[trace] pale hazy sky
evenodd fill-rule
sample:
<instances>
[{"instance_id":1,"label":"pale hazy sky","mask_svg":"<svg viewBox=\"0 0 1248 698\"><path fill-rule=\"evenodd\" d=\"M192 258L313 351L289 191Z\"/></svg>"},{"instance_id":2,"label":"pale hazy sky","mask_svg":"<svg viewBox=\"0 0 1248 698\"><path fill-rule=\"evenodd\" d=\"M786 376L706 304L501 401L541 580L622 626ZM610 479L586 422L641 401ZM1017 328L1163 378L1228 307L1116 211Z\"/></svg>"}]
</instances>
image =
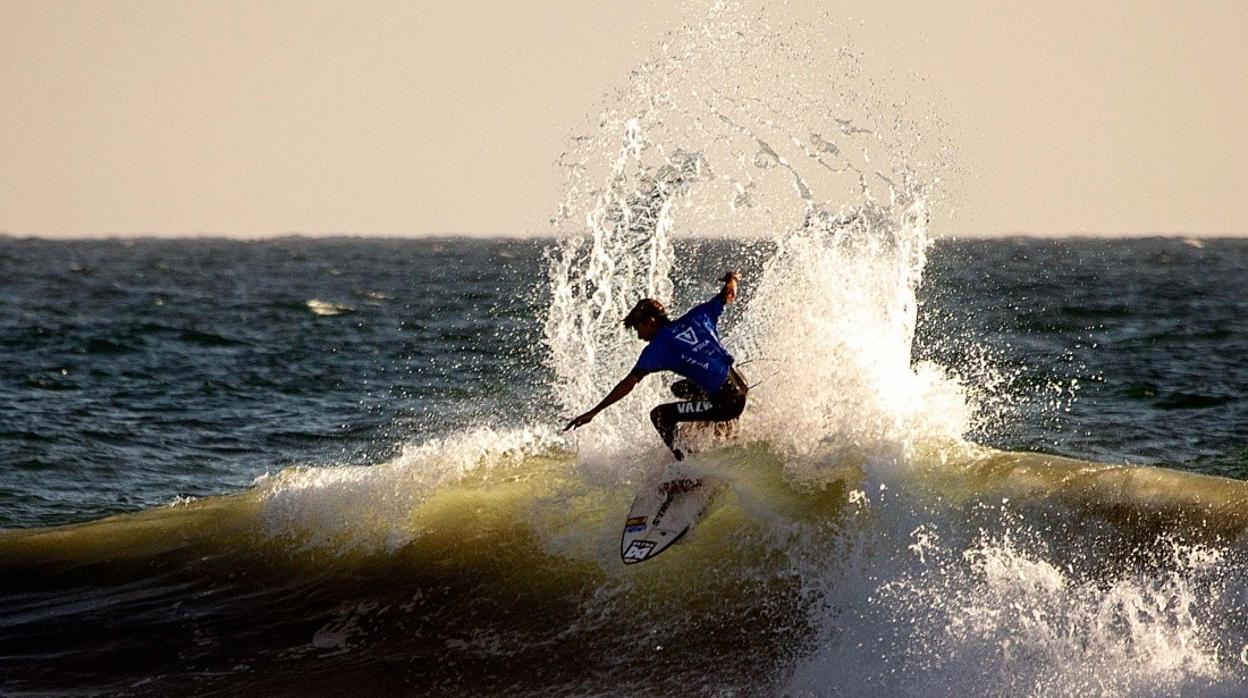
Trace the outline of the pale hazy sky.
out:
<instances>
[{"instance_id":1,"label":"pale hazy sky","mask_svg":"<svg viewBox=\"0 0 1248 698\"><path fill-rule=\"evenodd\" d=\"M0 232L49 236L111 235L446 234L543 234L560 197L555 161L574 132L647 54L664 31L701 16L700 3L551 1L547 2L24 2L0 0ZM1102 233L1248 234L1248 2L1130 2L794 2L786 12L814 17L818 9L844 21L870 70L891 76L891 89L935 106L958 153L958 182L932 218L936 232L962 235Z\"/></svg>"}]
</instances>

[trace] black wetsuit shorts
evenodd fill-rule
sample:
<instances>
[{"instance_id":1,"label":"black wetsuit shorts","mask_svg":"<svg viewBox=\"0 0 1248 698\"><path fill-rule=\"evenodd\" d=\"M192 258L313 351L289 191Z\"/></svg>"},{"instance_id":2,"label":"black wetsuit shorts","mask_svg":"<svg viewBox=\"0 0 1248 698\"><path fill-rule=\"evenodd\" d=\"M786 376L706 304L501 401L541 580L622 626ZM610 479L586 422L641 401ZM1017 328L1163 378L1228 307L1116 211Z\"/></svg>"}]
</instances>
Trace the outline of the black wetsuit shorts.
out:
<instances>
[{"instance_id":1,"label":"black wetsuit shorts","mask_svg":"<svg viewBox=\"0 0 1248 698\"><path fill-rule=\"evenodd\" d=\"M674 446L677 422L724 422L736 419L742 412L746 404L748 388L744 380L735 368L731 368L722 388L708 395L699 386L687 379L674 383L671 390L682 402L666 403L655 407L650 414L651 420L664 442L679 460L683 459L683 452Z\"/></svg>"}]
</instances>

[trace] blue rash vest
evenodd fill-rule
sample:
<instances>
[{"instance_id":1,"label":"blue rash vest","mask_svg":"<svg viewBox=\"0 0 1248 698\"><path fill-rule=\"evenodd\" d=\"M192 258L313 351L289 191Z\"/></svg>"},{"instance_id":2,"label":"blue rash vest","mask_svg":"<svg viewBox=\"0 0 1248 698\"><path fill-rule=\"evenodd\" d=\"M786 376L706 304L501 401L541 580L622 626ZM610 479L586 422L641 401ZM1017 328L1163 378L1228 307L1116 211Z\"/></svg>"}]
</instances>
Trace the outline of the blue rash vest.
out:
<instances>
[{"instance_id":1,"label":"blue rash vest","mask_svg":"<svg viewBox=\"0 0 1248 698\"><path fill-rule=\"evenodd\" d=\"M723 386L735 359L721 345L717 330L717 323L724 307L724 300L719 295L693 308L679 318L662 327L641 354L632 372L643 374L665 370L672 371L692 380L710 395Z\"/></svg>"}]
</instances>

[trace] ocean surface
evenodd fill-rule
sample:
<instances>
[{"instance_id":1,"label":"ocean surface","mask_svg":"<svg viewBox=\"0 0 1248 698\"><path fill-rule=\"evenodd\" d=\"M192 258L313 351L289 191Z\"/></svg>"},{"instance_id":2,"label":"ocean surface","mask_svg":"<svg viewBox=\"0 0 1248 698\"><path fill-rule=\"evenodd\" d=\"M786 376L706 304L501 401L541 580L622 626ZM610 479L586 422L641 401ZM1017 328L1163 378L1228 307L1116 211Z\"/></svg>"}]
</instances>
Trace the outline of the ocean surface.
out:
<instances>
[{"instance_id":1,"label":"ocean surface","mask_svg":"<svg viewBox=\"0 0 1248 698\"><path fill-rule=\"evenodd\" d=\"M245 488L259 476L293 466L386 462L410 445L478 425L499 428L561 424L559 410L541 336L547 308L545 240L291 238L260 242L147 240L59 241L0 239L0 338L6 355L0 392L6 412L1 443L0 524L8 528L64 525ZM1243 479L1248 473L1248 241L1213 239L1194 247L1176 239L1017 239L994 241L941 241L931 251L913 354L951 368L981 370L985 352L995 370L1009 374L1006 406L968 434L985 445L1116 463L1148 464ZM676 249L690 283L711 296L717 271L706 259L751 265L759 246L689 240ZM754 376L770 373L769 357L755 357ZM642 344L621 332L619 342L638 352ZM702 300L689 290L684 304Z\"/></svg>"},{"instance_id":2,"label":"ocean surface","mask_svg":"<svg viewBox=\"0 0 1248 698\"><path fill-rule=\"evenodd\" d=\"M892 87L842 19L776 21L729 0L671 32L576 124L554 166L560 180L544 239L41 240L0 238L0 696L1029 696L1241 696L1248 692L1248 245L1244 239L933 240L928 223L984 205L964 183L993 175L964 160L938 107ZM653 376L574 433L561 427L596 403L632 367L642 346L619 322L638 298L656 297L678 312L715 294L727 269L741 271L740 298L723 315L719 331L751 388L747 408L730 433L682 428L686 469L724 484L696 528L656 559L623 566L619 538L630 504L670 457L646 418L653 405L670 400L670 376Z\"/></svg>"},{"instance_id":3,"label":"ocean surface","mask_svg":"<svg viewBox=\"0 0 1248 698\"><path fill-rule=\"evenodd\" d=\"M964 429L967 445L889 455L833 451L818 479L747 414L735 444L715 444L695 460L733 483L689 540L653 562L624 569L615 542L640 472L666 459L640 402L614 406L619 421L639 425L619 447L597 452L558 431L573 414L559 405L551 339L553 240L355 239L49 241L0 238L0 341L4 346L0 486L0 681L5 695L332 694L348 688L371 695L590 694L714 695L1021 694L1241 693L1248 675L1247 571L1241 563L1248 488L1190 474L1248 478L1248 241L1175 239L938 241L931 247L917 301L911 361L993 386ZM755 387L750 400L764 410L786 378L820 380L810 358L768 354L733 333L749 316L770 314L755 290L778 253L776 244L693 240L673 243L674 308L708 297L722 268L741 268L742 300L725 314L723 337ZM1077 483L1102 465L1131 464L1144 485ZM843 414L873 416L857 386L826 385L826 395L856 397ZM642 344L619 329L615 342L633 355Z\"/></svg>"}]
</instances>

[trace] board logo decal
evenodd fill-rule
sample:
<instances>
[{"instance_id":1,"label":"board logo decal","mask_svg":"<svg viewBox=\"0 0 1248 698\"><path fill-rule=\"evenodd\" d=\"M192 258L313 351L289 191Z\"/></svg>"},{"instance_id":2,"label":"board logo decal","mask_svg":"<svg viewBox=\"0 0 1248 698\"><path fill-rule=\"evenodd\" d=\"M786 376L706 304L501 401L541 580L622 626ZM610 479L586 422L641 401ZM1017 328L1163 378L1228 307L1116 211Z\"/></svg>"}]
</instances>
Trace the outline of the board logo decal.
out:
<instances>
[{"instance_id":1,"label":"board logo decal","mask_svg":"<svg viewBox=\"0 0 1248 698\"><path fill-rule=\"evenodd\" d=\"M636 516L628 518L625 525L631 527L631 526L644 525L646 521L646 516Z\"/></svg>"},{"instance_id":2,"label":"board logo decal","mask_svg":"<svg viewBox=\"0 0 1248 698\"><path fill-rule=\"evenodd\" d=\"M665 493L666 495L665 499L658 509L650 525L652 525L657 527L671 504L673 499L673 493Z\"/></svg>"},{"instance_id":3,"label":"board logo decal","mask_svg":"<svg viewBox=\"0 0 1248 698\"><path fill-rule=\"evenodd\" d=\"M656 543L648 541L633 541L623 555L623 559L626 563L643 561L647 558L651 550L655 547Z\"/></svg>"},{"instance_id":4,"label":"board logo decal","mask_svg":"<svg viewBox=\"0 0 1248 698\"><path fill-rule=\"evenodd\" d=\"M708 410L712 407L712 403L708 401L697 401L693 402L687 402L677 403L676 408L679 414L686 414Z\"/></svg>"},{"instance_id":5,"label":"board logo decal","mask_svg":"<svg viewBox=\"0 0 1248 698\"><path fill-rule=\"evenodd\" d=\"M691 327L675 335L676 339L693 346L698 343L698 338L692 327Z\"/></svg>"}]
</instances>

